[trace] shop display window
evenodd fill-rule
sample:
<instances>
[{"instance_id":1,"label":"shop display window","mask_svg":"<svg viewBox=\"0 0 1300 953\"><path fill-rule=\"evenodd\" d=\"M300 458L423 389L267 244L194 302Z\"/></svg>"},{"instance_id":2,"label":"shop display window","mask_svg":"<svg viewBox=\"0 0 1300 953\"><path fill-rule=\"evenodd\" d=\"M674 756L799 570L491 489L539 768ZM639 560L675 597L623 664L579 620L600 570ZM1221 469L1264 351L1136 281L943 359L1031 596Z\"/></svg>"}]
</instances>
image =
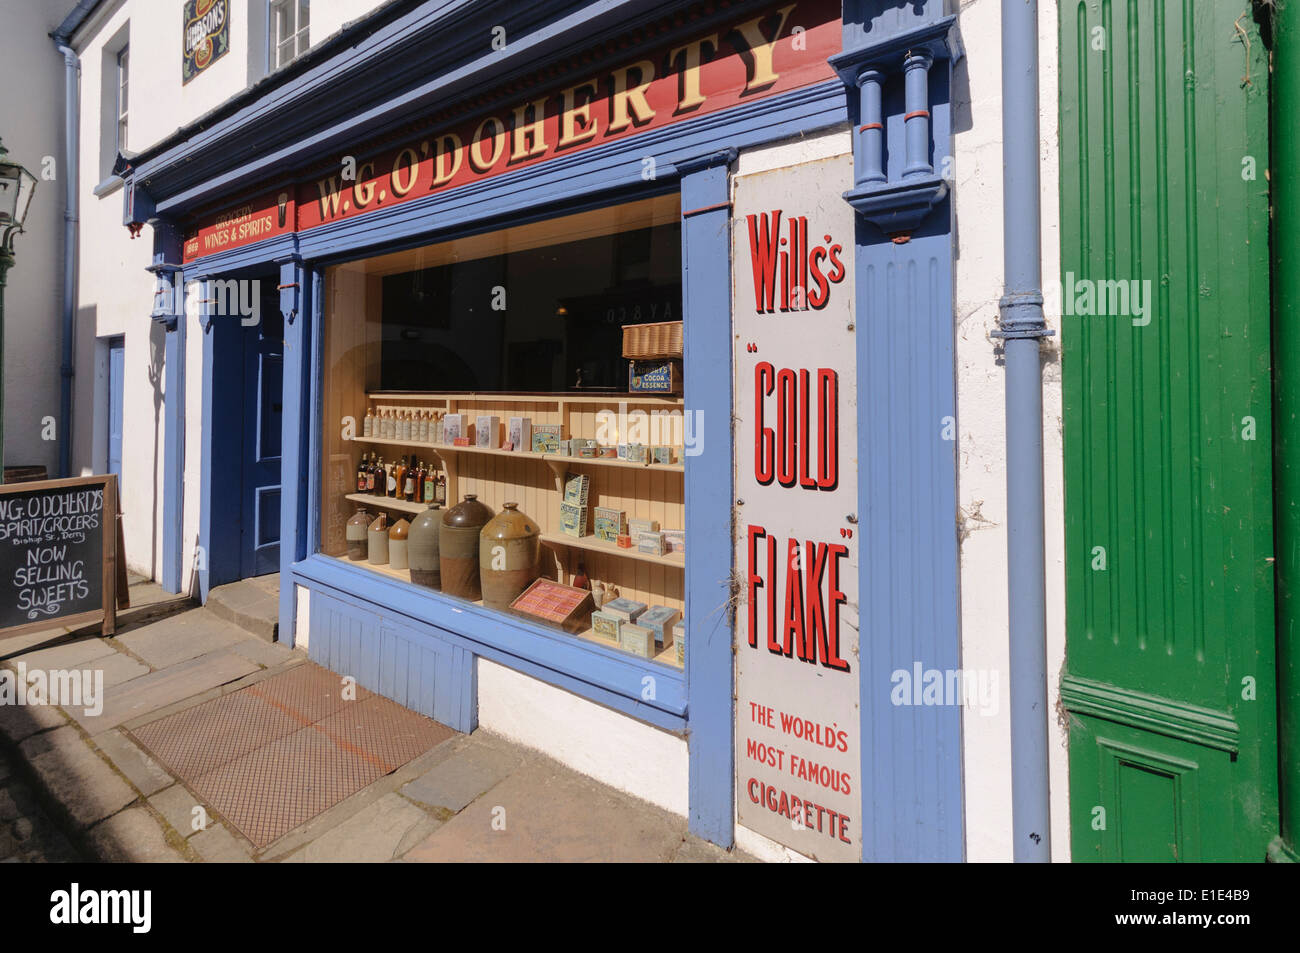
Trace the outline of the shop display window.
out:
<instances>
[{"instance_id":1,"label":"shop display window","mask_svg":"<svg viewBox=\"0 0 1300 953\"><path fill-rule=\"evenodd\" d=\"M589 642L681 668L685 659L684 580L685 559L684 462L694 429L684 415L682 393L681 235L679 198L669 195L523 224L329 267L325 270L321 553Z\"/></svg>"}]
</instances>

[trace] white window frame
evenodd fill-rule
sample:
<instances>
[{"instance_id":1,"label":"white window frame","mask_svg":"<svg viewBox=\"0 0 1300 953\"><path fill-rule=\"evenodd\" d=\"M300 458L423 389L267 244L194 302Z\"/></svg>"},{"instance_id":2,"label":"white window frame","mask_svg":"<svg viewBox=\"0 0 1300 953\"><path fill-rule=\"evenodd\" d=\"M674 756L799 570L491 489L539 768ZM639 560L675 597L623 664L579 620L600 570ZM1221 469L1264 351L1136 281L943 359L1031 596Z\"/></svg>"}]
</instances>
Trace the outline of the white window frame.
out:
<instances>
[{"instance_id":1,"label":"white window frame","mask_svg":"<svg viewBox=\"0 0 1300 953\"><path fill-rule=\"evenodd\" d=\"M310 0L267 0L267 71L272 72L290 63L308 50L310 45ZM287 24L290 29L282 32L282 26Z\"/></svg>"},{"instance_id":2,"label":"white window frame","mask_svg":"<svg viewBox=\"0 0 1300 953\"><path fill-rule=\"evenodd\" d=\"M115 103L116 119L115 124L116 150L119 154L126 152L129 127L129 59L129 43L116 54L116 90Z\"/></svg>"}]
</instances>

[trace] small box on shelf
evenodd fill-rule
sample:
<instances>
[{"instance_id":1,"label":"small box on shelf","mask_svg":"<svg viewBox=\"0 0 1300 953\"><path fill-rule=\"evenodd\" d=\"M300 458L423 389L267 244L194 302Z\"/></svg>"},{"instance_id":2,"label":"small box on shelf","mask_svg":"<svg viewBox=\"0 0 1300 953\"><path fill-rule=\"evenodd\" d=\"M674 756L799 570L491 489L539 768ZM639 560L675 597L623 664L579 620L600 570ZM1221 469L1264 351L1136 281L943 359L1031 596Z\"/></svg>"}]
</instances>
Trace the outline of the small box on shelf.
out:
<instances>
[{"instance_id":1,"label":"small box on shelf","mask_svg":"<svg viewBox=\"0 0 1300 953\"><path fill-rule=\"evenodd\" d=\"M560 510L561 532L565 535L578 538L586 536L587 518L587 507L565 502L561 504Z\"/></svg>"},{"instance_id":2,"label":"small box on shelf","mask_svg":"<svg viewBox=\"0 0 1300 953\"><path fill-rule=\"evenodd\" d=\"M564 502L579 506L586 507L589 501L590 481L590 476L585 474L566 473L564 489Z\"/></svg>"},{"instance_id":3,"label":"small box on shelf","mask_svg":"<svg viewBox=\"0 0 1300 953\"><path fill-rule=\"evenodd\" d=\"M476 418L475 432L476 436L476 446L488 449L497 449L500 445L500 417L493 415L481 415Z\"/></svg>"},{"instance_id":4,"label":"small box on shelf","mask_svg":"<svg viewBox=\"0 0 1300 953\"><path fill-rule=\"evenodd\" d=\"M644 658L653 658L655 651L655 640L654 633L649 629L634 623L625 623L620 626L620 646L623 650Z\"/></svg>"},{"instance_id":5,"label":"small box on shelf","mask_svg":"<svg viewBox=\"0 0 1300 953\"><path fill-rule=\"evenodd\" d=\"M660 646L665 648L673 644L674 627L681 618L681 611L670 607L657 605L649 608L637 619L637 624L649 629L655 634L655 640Z\"/></svg>"},{"instance_id":6,"label":"small box on shelf","mask_svg":"<svg viewBox=\"0 0 1300 953\"><path fill-rule=\"evenodd\" d=\"M508 422L508 442L513 450L523 450L531 448L532 432L532 421L531 417L511 416Z\"/></svg>"},{"instance_id":7,"label":"small box on shelf","mask_svg":"<svg viewBox=\"0 0 1300 953\"><path fill-rule=\"evenodd\" d=\"M591 625L594 636L600 639L615 645L620 645L620 630L624 621L622 617L616 614L606 611L602 609L591 614Z\"/></svg>"},{"instance_id":8,"label":"small box on shelf","mask_svg":"<svg viewBox=\"0 0 1300 953\"><path fill-rule=\"evenodd\" d=\"M602 612L615 615L627 622L636 622L640 616L647 608L647 604L621 597L605 604L602 608Z\"/></svg>"},{"instance_id":9,"label":"small box on shelf","mask_svg":"<svg viewBox=\"0 0 1300 953\"><path fill-rule=\"evenodd\" d=\"M616 542L619 536L627 532L626 516L624 511L608 507L595 507L594 512L594 534L597 538L609 542Z\"/></svg>"}]
</instances>

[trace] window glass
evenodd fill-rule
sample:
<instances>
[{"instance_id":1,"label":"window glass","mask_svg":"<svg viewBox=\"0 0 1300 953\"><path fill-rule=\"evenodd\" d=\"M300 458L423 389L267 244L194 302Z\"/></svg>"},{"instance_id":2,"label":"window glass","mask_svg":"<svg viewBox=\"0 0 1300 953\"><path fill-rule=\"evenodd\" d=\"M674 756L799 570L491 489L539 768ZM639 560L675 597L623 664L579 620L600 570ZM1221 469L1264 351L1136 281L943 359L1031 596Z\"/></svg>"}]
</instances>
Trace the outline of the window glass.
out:
<instances>
[{"instance_id":1,"label":"window glass","mask_svg":"<svg viewBox=\"0 0 1300 953\"><path fill-rule=\"evenodd\" d=\"M309 43L309 0L273 0L270 7L271 30L270 35L270 64L272 69L285 65L307 50Z\"/></svg>"},{"instance_id":2,"label":"window glass","mask_svg":"<svg viewBox=\"0 0 1300 953\"><path fill-rule=\"evenodd\" d=\"M124 47L118 55L117 60L117 84L118 88L117 103L117 149L119 153L125 150L127 146L128 112L128 104L129 48Z\"/></svg>"},{"instance_id":3,"label":"window glass","mask_svg":"<svg viewBox=\"0 0 1300 953\"><path fill-rule=\"evenodd\" d=\"M552 219L330 267L326 272L321 552L403 580L566 632L580 639L677 666L685 564L683 454L690 435L681 407L681 239L679 201L674 194ZM427 565L429 526L438 523L437 578Z\"/></svg>"}]
</instances>

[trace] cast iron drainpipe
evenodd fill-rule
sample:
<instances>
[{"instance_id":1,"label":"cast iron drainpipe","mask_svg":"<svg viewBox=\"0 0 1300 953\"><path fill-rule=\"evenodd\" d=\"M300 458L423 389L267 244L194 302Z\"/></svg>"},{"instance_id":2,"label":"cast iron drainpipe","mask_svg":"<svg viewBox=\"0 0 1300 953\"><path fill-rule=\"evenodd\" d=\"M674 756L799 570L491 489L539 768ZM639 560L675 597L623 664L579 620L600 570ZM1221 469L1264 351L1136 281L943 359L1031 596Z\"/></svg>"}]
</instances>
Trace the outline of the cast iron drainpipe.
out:
<instances>
[{"instance_id":1,"label":"cast iron drainpipe","mask_svg":"<svg viewBox=\"0 0 1300 953\"><path fill-rule=\"evenodd\" d=\"M1000 301L1000 329L993 334L1003 339L1005 369L1005 406L1007 450L1009 647L1013 833L1013 855L1015 862L1051 862L1046 641L1043 455L1040 339L1053 333L1045 327L1041 283L1037 0L1001 0L1003 175L1004 295Z\"/></svg>"},{"instance_id":2,"label":"cast iron drainpipe","mask_svg":"<svg viewBox=\"0 0 1300 953\"><path fill-rule=\"evenodd\" d=\"M54 42L65 63L65 140L66 150L63 173L65 185L62 344L59 437L59 477L69 477L70 469L74 337L76 237L78 217L78 159L79 155L78 112L79 62L77 55L67 44L68 38L55 34Z\"/></svg>"}]
</instances>

